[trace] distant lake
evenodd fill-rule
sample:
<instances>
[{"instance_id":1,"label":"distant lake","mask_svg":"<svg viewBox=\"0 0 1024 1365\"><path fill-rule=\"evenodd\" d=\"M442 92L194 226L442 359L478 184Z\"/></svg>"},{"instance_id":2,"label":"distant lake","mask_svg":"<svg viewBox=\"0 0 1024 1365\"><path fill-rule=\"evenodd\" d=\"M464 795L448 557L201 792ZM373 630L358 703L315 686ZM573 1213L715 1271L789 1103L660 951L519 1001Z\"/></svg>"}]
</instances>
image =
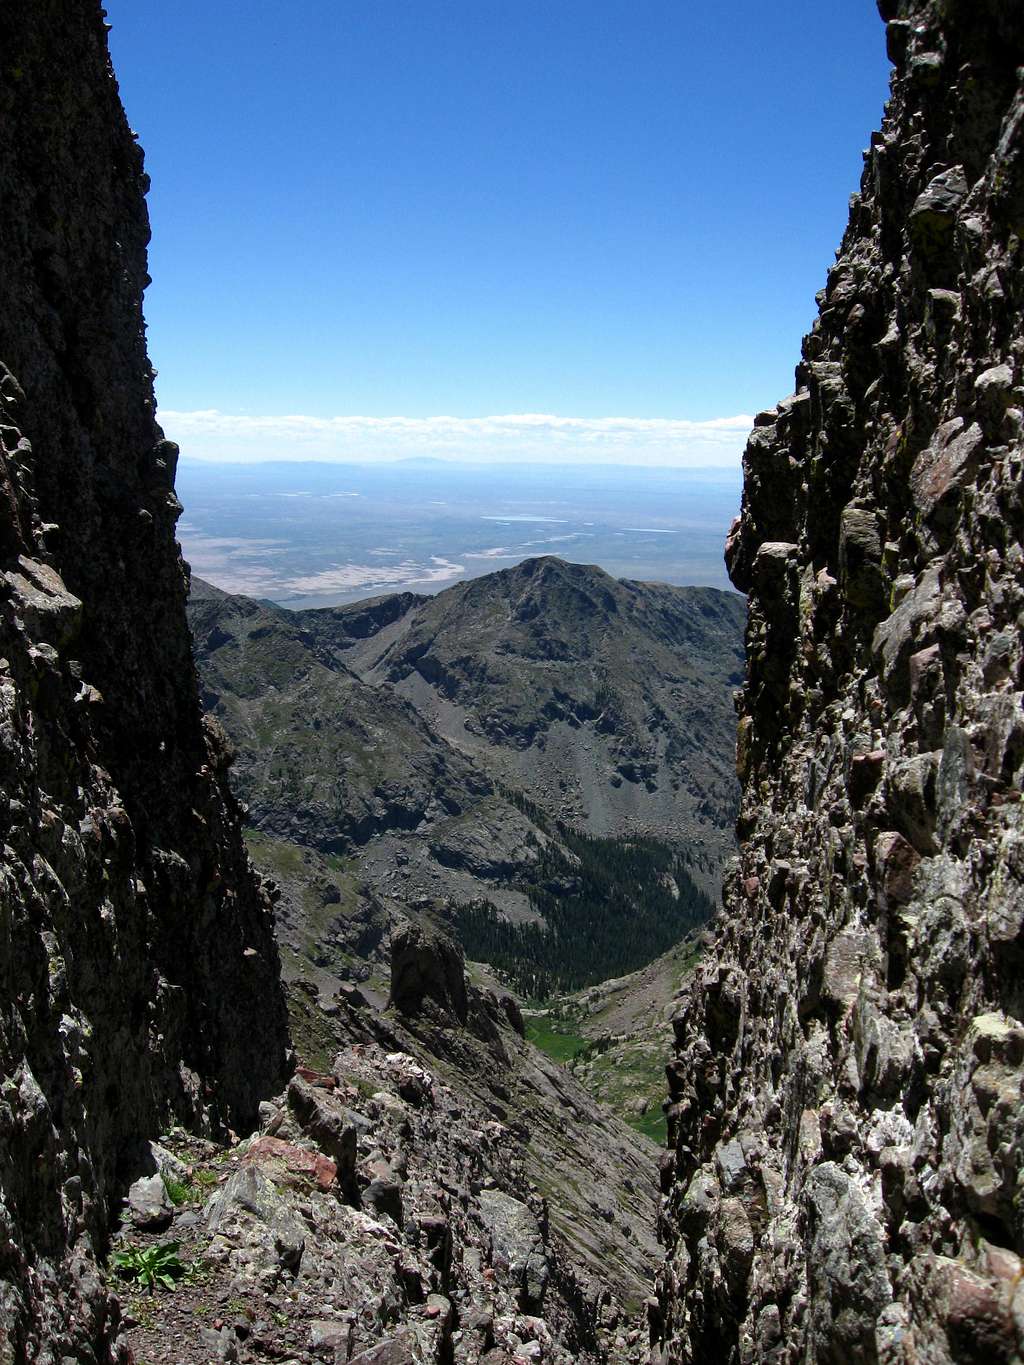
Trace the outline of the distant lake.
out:
<instances>
[{"instance_id":1,"label":"distant lake","mask_svg":"<svg viewBox=\"0 0 1024 1365\"><path fill-rule=\"evenodd\" d=\"M333 605L394 591L432 592L537 555L554 554L571 561L596 564L617 577L729 588L722 559L725 534L740 505L741 471L532 465L477 466L440 462L353 465L283 462L244 465L181 461L176 488L185 510L178 527L183 550L195 573L228 591L269 599L291 608Z\"/></svg>"}]
</instances>

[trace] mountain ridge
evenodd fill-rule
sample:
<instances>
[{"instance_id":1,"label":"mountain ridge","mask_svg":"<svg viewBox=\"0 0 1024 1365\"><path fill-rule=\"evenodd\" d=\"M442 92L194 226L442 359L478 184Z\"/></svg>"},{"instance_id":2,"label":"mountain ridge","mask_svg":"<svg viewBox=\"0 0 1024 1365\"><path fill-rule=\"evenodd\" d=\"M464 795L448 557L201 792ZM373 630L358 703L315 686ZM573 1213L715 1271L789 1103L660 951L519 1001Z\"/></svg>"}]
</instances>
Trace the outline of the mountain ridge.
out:
<instances>
[{"instance_id":1,"label":"mountain ridge","mask_svg":"<svg viewBox=\"0 0 1024 1365\"><path fill-rule=\"evenodd\" d=\"M484 753L508 780L523 780L524 763L516 757L528 751L530 767L552 785L560 781L566 765L552 735L590 723L599 755L587 766L577 753L566 799L574 802L586 828L595 833L623 833L633 804L644 807L648 831L691 838L721 860L732 812L732 719L726 691L741 681L738 637L744 612L742 598L716 590L617 581L599 569L543 556L431 595L387 594L348 606L300 610L288 616L296 630L306 632L310 645L369 685L390 684L394 694L411 704L445 740L472 756ZM650 789L631 804L630 790L650 785L665 757L657 750L686 749L693 758L699 745L684 727L700 724L709 757L692 799L678 792L667 802L650 800ZM616 617L646 669L654 700L643 708L635 696L617 697L612 669L623 666L607 626ZM190 610L201 631L215 612L200 607L206 588L197 580ZM215 651L199 640L201 669ZM573 696L565 687L569 665L576 665ZM580 799L581 782L591 798L604 786L603 801ZM652 728L663 732L652 744Z\"/></svg>"}]
</instances>

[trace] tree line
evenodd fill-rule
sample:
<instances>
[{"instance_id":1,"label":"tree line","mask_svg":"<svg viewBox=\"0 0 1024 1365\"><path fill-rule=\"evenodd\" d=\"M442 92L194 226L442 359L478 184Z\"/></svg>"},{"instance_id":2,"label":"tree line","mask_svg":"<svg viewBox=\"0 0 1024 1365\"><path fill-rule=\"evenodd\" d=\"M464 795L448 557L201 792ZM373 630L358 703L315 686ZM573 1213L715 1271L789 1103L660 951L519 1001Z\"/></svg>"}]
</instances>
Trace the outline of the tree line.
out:
<instances>
[{"instance_id":1,"label":"tree line","mask_svg":"<svg viewBox=\"0 0 1024 1365\"><path fill-rule=\"evenodd\" d=\"M528 999L540 1001L642 968L712 916L712 900L695 885L686 868L684 853L655 837L615 839L587 835L546 818L522 796L515 803L560 841L541 850L529 883L520 885L543 922L512 923L502 918L494 905L485 900L452 906L454 926L468 957L493 964Z\"/></svg>"}]
</instances>

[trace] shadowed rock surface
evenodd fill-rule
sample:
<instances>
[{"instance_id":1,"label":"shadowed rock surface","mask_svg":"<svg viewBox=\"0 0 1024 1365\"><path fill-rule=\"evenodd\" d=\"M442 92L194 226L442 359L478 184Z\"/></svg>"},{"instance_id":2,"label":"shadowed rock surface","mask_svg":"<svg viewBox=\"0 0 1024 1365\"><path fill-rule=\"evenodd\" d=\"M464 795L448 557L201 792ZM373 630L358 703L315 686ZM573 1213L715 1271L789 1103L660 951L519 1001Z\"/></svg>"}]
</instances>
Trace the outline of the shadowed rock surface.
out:
<instances>
[{"instance_id":1,"label":"shadowed rock surface","mask_svg":"<svg viewBox=\"0 0 1024 1365\"><path fill-rule=\"evenodd\" d=\"M656 1361L1018 1363L1024 1353L1024 993L1024 731L1022 430L1024 169L1024 22L1018 5L880 0L895 75L886 119L867 156L862 187L797 372L797 393L758 418L746 451L743 512L726 549L734 584L750 594L748 672L739 729L741 858L728 884L716 945L675 1024L680 1057L671 1069L670 1145L662 1233L669 1247L654 1324Z\"/></svg>"},{"instance_id":2,"label":"shadowed rock surface","mask_svg":"<svg viewBox=\"0 0 1024 1365\"><path fill-rule=\"evenodd\" d=\"M462 1022L467 1018L467 1006L463 956L454 943L442 935L429 933L421 926L411 924L394 933L391 943L391 981L389 1003L405 1014L419 1013L425 998L432 999Z\"/></svg>"},{"instance_id":3,"label":"shadowed rock surface","mask_svg":"<svg viewBox=\"0 0 1024 1365\"><path fill-rule=\"evenodd\" d=\"M101 8L91 0L70 6L51 0L8 0L0 9L0 200L0 891L0 1360L92 1361L117 1329L117 1309L97 1273L114 1202L136 1175L138 1142L171 1120L212 1130L253 1121L260 1097L280 1087L285 1075L286 1027L270 908L247 861L225 777L226 752L216 727L202 723L185 619L185 577L174 539L176 450L157 427L141 309L148 235L142 155L126 125L108 60Z\"/></svg>"}]
</instances>

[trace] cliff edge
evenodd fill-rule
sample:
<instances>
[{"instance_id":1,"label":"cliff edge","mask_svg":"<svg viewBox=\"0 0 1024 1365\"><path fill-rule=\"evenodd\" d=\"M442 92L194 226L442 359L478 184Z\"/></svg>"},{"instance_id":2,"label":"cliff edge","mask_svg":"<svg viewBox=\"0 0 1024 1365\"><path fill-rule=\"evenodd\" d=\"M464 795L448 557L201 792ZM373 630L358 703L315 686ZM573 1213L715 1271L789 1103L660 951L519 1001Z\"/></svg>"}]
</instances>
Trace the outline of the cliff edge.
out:
<instances>
[{"instance_id":1,"label":"cliff edge","mask_svg":"<svg viewBox=\"0 0 1024 1365\"><path fill-rule=\"evenodd\" d=\"M795 394L759 417L746 450L744 507L726 548L732 582L750 595L748 678L740 702L741 860L728 882L716 946L677 1018L662 1232L669 1248L653 1320L656 1361L1018 1362L1024 1352L1024 810L1024 656L1022 652L1024 293L1024 24L1018 7L998 0L879 0L894 72L892 95L798 369Z\"/></svg>"},{"instance_id":2,"label":"cliff edge","mask_svg":"<svg viewBox=\"0 0 1024 1365\"><path fill-rule=\"evenodd\" d=\"M104 1358L118 1310L102 1288L95 1262L125 1182L142 1173L139 1143L171 1120L212 1131L253 1122L259 1100L284 1082L287 1038L270 908L244 853L226 780L227 746L201 718L185 618L186 577L175 541L174 449L157 427L141 307L148 235L142 155L125 123L107 53L102 11L97 1L9 0L0 9L0 627L0 1298L0 1361Z\"/></svg>"}]
</instances>

